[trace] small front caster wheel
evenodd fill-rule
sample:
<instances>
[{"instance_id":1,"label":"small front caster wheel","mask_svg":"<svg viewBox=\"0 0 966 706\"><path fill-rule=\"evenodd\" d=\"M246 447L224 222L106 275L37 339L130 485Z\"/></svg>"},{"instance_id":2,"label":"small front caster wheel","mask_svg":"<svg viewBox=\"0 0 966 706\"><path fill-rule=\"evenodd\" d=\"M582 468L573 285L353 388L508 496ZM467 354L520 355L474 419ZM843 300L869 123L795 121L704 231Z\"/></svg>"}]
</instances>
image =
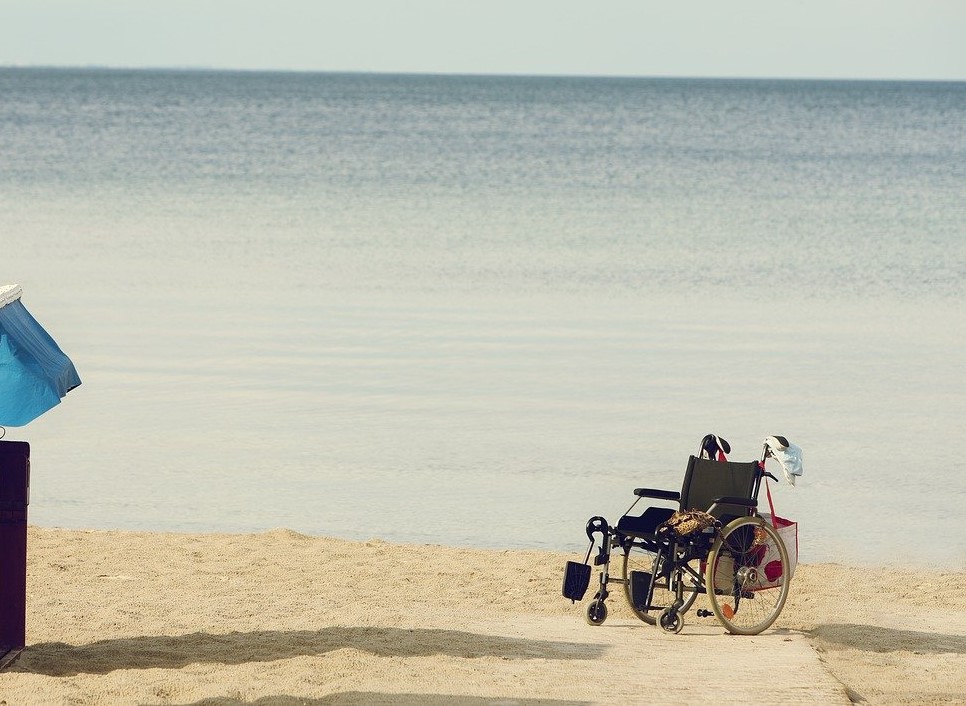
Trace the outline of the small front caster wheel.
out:
<instances>
[{"instance_id":1,"label":"small front caster wheel","mask_svg":"<svg viewBox=\"0 0 966 706\"><path fill-rule=\"evenodd\" d=\"M596 599L587 606L585 618L588 624L595 626L599 626L606 620L607 614L607 608L603 600Z\"/></svg>"},{"instance_id":2,"label":"small front caster wheel","mask_svg":"<svg viewBox=\"0 0 966 706\"><path fill-rule=\"evenodd\" d=\"M677 611L672 608L666 608L660 613L658 622L661 628L666 632L676 634L681 632L684 623L683 618Z\"/></svg>"}]
</instances>

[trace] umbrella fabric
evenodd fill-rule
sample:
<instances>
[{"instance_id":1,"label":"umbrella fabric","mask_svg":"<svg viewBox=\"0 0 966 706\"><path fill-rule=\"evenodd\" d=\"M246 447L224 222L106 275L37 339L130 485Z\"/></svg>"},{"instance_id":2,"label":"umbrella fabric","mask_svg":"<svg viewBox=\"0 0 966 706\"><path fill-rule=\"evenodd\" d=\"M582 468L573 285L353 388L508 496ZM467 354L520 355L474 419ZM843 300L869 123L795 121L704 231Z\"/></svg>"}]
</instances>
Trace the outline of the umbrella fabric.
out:
<instances>
[{"instance_id":1,"label":"umbrella fabric","mask_svg":"<svg viewBox=\"0 0 966 706\"><path fill-rule=\"evenodd\" d=\"M68 391L82 384L73 364L44 329L30 314L19 299L20 288L15 286L0 287L0 425L11 426L25 425L57 404Z\"/></svg>"}]
</instances>

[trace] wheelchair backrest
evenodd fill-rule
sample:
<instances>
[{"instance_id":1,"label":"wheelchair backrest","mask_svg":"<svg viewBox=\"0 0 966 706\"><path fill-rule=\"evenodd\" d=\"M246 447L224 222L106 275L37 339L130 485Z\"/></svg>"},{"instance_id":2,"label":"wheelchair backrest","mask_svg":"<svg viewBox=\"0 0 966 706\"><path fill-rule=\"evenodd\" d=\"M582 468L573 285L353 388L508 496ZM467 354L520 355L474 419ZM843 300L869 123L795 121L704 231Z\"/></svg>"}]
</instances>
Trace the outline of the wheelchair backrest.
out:
<instances>
[{"instance_id":1,"label":"wheelchair backrest","mask_svg":"<svg viewBox=\"0 0 966 706\"><path fill-rule=\"evenodd\" d=\"M715 498L726 496L757 499L758 489L760 483L759 466L757 461L744 463L703 459L690 456L681 493L681 510L695 509L707 512ZM719 505L712 514L724 521L748 514L747 509L739 506L729 505Z\"/></svg>"}]
</instances>

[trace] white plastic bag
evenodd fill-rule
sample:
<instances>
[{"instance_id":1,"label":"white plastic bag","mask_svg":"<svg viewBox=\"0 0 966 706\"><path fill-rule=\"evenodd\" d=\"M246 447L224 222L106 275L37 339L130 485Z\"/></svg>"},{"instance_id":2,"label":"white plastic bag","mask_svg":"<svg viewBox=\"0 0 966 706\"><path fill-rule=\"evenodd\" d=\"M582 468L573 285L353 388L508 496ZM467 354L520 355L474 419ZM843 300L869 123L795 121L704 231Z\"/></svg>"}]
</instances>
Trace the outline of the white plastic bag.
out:
<instances>
[{"instance_id":1,"label":"white plastic bag","mask_svg":"<svg viewBox=\"0 0 966 706\"><path fill-rule=\"evenodd\" d=\"M782 468L784 476L789 484L795 485L795 478L803 475L802 449L783 437L770 436L765 439L764 443L769 450L771 456L778 460Z\"/></svg>"}]
</instances>

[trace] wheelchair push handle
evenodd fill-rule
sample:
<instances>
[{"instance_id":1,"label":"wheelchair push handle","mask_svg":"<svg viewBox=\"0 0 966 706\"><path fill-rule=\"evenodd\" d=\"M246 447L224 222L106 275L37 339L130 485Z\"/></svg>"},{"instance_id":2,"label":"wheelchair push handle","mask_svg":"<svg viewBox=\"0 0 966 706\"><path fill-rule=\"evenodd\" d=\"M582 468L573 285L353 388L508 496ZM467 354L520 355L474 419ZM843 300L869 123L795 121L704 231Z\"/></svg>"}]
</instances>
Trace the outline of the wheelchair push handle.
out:
<instances>
[{"instance_id":1,"label":"wheelchair push handle","mask_svg":"<svg viewBox=\"0 0 966 706\"><path fill-rule=\"evenodd\" d=\"M763 458L758 462L759 472L761 477L769 478L777 483L778 483L778 478L771 473L766 470L765 465L765 460L770 456L769 451L766 444L763 454Z\"/></svg>"}]
</instances>

